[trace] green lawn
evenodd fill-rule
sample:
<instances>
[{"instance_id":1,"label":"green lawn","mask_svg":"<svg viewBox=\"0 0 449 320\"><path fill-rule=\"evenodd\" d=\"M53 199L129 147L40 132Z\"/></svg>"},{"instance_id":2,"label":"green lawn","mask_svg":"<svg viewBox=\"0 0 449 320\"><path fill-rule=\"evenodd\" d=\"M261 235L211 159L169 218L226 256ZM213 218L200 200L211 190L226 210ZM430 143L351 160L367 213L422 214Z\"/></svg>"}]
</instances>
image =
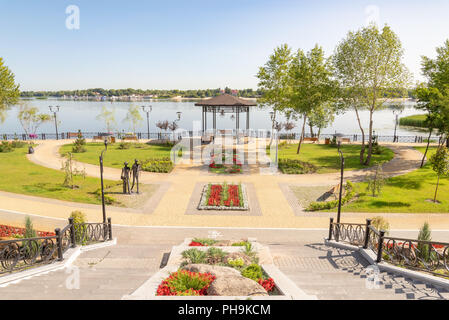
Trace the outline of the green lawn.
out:
<instances>
[{"instance_id":1,"label":"green lawn","mask_svg":"<svg viewBox=\"0 0 449 320\"><path fill-rule=\"evenodd\" d=\"M429 164L426 164L425 167L404 175L388 179L387 183L378 197L373 197L367 194L366 189L367 183L359 183L355 184L355 189L359 194L359 198L355 201L343 207L343 211L350 212L389 212L394 213L398 212L423 213L449 213L449 177L441 178L437 199L442 203L437 204L426 200L433 199L437 178ZM436 151L436 148L429 149L428 158ZM423 153L425 149L424 147L415 148Z\"/></svg>"},{"instance_id":2,"label":"green lawn","mask_svg":"<svg viewBox=\"0 0 449 320\"><path fill-rule=\"evenodd\" d=\"M63 186L63 182L65 176L64 172L43 167L30 162L26 157L27 147L15 149L13 152L5 153L0 153L0 190L15 193L56 199L70 201L96 204L100 204L101 200L97 196L93 194L100 186L100 179L87 177L84 179L81 177L75 177L75 184L79 185L80 189L71 189ZM104 180L107 185L114 183L113 181Z\"/></svg>"},{"instance_id":3,"label":"green lawn","mask_svg":"<svg viewBox=\"0 0 449 320\"><path fill-rule=\"evenodd\" d=\"M130 143L130 149L119 149L119 143L114 143L116 144L109 145L107 150L104 154L104 165L107 167L122 168L125 161L131 166L135 159L142 161L152 158L163 158L170 157L170 153L171 147L167 146L151 145L140 143ZM81 162L97 165L99 165L99 157L104 148L104 143L87 143L86 146L87 151L83 153L73 153L73 157L77 160ZM61 147L59 151L61 155L72 152L72 143Z\"/></svg>"},{"instance_id":4,"label":"green lawn","mask_svg":"<svg viewBox=\"0 0 449 320\"><path fill-rule=\"evenodd\" d=\"M318 167L318 173L328 173L340 170L340 159L337 148L329 145L319 144L302 144L300 154L296 155L297 145L292 143L280 146L278 157L286 159L295 159L308 162ZM361 145L356 145L342 144L341 149L345 158L345 170L353 170L365 168L365 166L361 165L359 159ZM372 160L372 164L381 161L389 161L394 157L394 153L390 148L381 147L382 153L379 155L373 155Z\"/></svg>"}]
</instances>

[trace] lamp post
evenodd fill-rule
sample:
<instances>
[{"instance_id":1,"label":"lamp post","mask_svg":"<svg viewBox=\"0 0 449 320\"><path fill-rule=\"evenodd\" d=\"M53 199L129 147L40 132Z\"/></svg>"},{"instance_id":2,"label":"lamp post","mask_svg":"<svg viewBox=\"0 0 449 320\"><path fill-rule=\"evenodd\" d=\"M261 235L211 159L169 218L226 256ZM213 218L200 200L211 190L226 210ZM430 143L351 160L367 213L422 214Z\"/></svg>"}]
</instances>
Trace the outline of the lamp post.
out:
<instances>
[{"instance_id":1,"label":"lamp post","mask_svg":"<svg viewBox=\"0 0 449 320\"><path fill-rule=\"evenodd\" d=\"M175 121L180 121L182 113L183 112L178 111L177 114L177 120Z\"/></svg>"},{"instance_id":2,"label":"lamp post","mask_svg":"<svg viewBox=\"0 0 449 320\"><path fill-rule=\"evenodd\" d=\"M152 106L151 105L149 106L143 106L141 107L144 113L145 112L147 116L147 131L148 139L150 139L150 130L149 119L149 115L152 110Z\"/></svg>"},{"instance_id":3,"label":"lamp post","mask_svg":"<svg viewBox=\"0 0 449 320\"><path fill-rule=\"evenodd\" d=\"M104 141L105 148L101 153L100 158L99 156L100 166L101 185L102 207L103 219L103 223L106 223L106 212L105 208L104 191L103 172L103 157L104 153L107 149L108 142L106 137Z\"/></svg>"},{"instance_id":4,"label":"lamp post","mask_svg":"<svg viewBox=\"0 0 449 320\"><path fill-rule=\"evenodd\" d=\"M344 172L344 168L345 160L342 152L340 151L342 150L338 150L339 154L340 154L341 166L341 175L340 184L339 197L338 210L337 219L337 223L340 223L341 210L342 198L343 182Z\"/></svg>"},{"instance_id":5,"label":"lamp post","mask_svg":"<svg viewBox=\"0 0 449 320\"><path fill-rule=\"evenodd\" d=\"M60 106L54 106L56 107L50 106L49 105L50 112L52 112L54 116L55 123L56 135L56 139L59 140L58 134L57 117L56 115L58 111L59 113Z\"/></svg>"}]
</instances>

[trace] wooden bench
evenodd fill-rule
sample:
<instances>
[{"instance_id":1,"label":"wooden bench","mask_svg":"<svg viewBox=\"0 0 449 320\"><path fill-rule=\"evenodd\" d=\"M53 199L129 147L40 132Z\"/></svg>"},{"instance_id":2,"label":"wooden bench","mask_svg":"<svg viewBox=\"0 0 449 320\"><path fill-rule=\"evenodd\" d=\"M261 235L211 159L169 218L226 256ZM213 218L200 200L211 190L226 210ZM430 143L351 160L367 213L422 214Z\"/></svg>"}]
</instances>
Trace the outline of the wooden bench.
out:
<instances>
[{"instance_id":1,"label":"wooden bench","mask_svg":"<svg viewBox=\"0 0 449 320\"><path fill-rule=\"evenodd\" d=\"M121 139L126 140L131 140L136 141L138 140L137 136L126 136Z\"/></svg>"},{"instance_id":2,"label":"wooden bench","mask_svg":"<svg viewBox=\"0 0 449 320\"><path fill-rule=\"evenodd\" d=\"M68 132L67 134L67 138L70 138L68 139L72 138L76 138L78 137L78 133Z\"/></svg>"},{"instance_id":3,"label":"wooden bench","mask_svg":"<svg viewBox=\"0 0 449 320\"><path fill-rule=\"evenodd\" d=\"M315 137L311 138L305 137L303 141L306 142L318 142L318 138Z\"/></svg>"},{"instance_id":4,"label":"wooden bench","mask_svg":"<svg viewBox=\"0 0 449 320\"><path fill-rule=\"evenodd\" d=\"M349 138L342 138L339 140L343 143L351 143L351 139Z\"/></svg>"}]
</instances>

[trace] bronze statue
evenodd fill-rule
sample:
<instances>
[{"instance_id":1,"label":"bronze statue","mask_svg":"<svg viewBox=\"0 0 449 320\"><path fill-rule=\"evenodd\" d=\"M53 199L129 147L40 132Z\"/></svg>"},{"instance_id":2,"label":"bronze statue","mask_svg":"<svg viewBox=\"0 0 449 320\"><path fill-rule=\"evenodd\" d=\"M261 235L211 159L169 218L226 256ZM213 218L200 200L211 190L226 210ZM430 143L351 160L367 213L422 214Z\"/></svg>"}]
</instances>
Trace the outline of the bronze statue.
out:
<instances>
[{"instance_id":1,"label":"bronze statue","mask_svg":"<svg viewBox=\"0 0 449 320\"><path fill-rule=\"evenodd\" d=\"M139 176L141 168L141 163L140 165L137 159L135 159L135 161L133 165L132 166L132 179L133 179L132 183L131 192L133 189L136 182L137 188L137 194L139 194Z\"/></svg>"},{"instance_id":2,"label":"bronze statue","mask_svg":"<svg viewBox=\"0 0 449 320\"><path fill-rule=\"evenodd\" d=\"M122 168L121 177L122 181L123 179L123 194L130 194L130 174L131 168L129 167L127 162L124 162L124 167Z\"/></svg>"}]
</instances>

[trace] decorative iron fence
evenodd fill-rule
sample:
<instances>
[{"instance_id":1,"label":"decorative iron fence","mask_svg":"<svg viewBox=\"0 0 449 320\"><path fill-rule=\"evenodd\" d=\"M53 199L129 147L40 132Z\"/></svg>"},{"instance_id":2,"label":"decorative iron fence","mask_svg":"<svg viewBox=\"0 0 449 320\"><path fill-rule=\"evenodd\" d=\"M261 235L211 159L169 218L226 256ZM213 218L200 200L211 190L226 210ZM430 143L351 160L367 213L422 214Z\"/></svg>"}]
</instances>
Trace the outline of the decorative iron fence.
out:
<instances>
[{"instance_id":1,"label":"decorative iron fence","mask_svg":"<svg viewBox=\"0 0 449 320\"><path fill-rule=\"evenodd\" d=\"M73 218L69 218L69 224L62 229L55 229L55 235L53 236L7 240L0 241L0 275L23 270L63 260L64 254L69 248L73 248L79 245L86 245L98 242L104 242L112 240L112 229L111 218L108 218L107 223L87 223L77 224L73 222Z\"/></svg>"},{"instance_id":2,"label":"decorative iron fence","mask_svg":"<svg viewBox=\"0 0 449 320\"><path fill-rule=\"evenodd\" d=\"M435 275L449 278L449 243L402 238L385 236L385 231L377 229L371 225L371 220L367 219L366 224L334 223L331 217L329 231L329 240L342 241L368 249L372 250L376 255L376 259L377 263L384 261L397 266L425 272ZM362 238L364 239L361 243Z\"/></svg>"},{"instance_id":3,"label":"decorative iron fence","mask_svg":"<svg viewBox=\"0 0 449 320\"><path fill-rule=\"evenodd\" d=\"M78 132L62 132L57 135L53 133L25 134L0 134L0 140L16 140L31 141L36 140L73 139L77 137ZM187 131L182 134L174 134L171 132L137 132L134 136L138 139L172 140L174 137L178 139L183 136L193 136L193 131ZM416 143L420 143L427 142L427 136L414 135L405 136L383 135L374 135L378 142L393 142ZM264 138L271 138L271 132L266 130L256 130L252 129L248 130L242 129L236 130L230 130L234 136L237 132L251 137ZM89 139L100 139L106 136L106 133L98 132L81 132L82 136ZM362 136L359 134L342 134L337 137L349 141L358 142L362 140ZM279 133L279 138L285 140L296 140L300 139L300 133ZM124 132L117 132L112 134L114 136L119 139L128 135ZM336 134L321 134L320 139L332 139ZM438 136L431 136L431 142L440 143L442 138ZM309 133L305 133L305 138L314 138L317 136ZM209 130L206 132L198 131L198 134L202 135L213 132L213 130ZM365 140L369 139L366 135Z\"/></svg>"}]
</instances>

